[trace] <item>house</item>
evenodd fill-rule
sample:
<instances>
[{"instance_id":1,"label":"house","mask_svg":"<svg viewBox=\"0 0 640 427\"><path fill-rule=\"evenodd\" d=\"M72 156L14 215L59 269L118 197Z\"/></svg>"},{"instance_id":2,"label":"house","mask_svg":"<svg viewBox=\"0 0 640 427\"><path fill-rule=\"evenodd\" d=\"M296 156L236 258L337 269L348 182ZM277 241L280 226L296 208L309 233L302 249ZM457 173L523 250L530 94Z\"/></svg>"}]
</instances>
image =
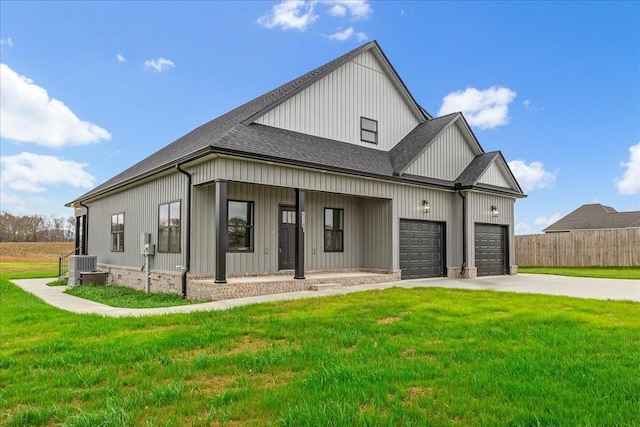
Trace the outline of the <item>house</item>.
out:
<instances>
[{"instance_id":1,"label":"house","mask_svg":"<svg viewBox=\"0 0 640 427\"><path fill-rule=\"evenodd\" d=\"M575 210L549 226L543 230L546 233L570 232L588 230L619 229L640 227L640 211L617 212L614 208L600 204L585 204Z\"/></svg>"},{"instance_id":2,"label":"house","mask_svg":"<svg viewBox=\"0 0 640 427\"><path fill-rule=\"evenodd\" d=\"M305 289L305 276L317 272L349 273L360 272L377 273L384 281L441 276L464 277L517 273L514 263L514 201L525 196L500 152L485 152L461 113L434 118L417 103L376 41L372 41L199 127L66 205L75 209L79 252L98 256L99 267L109 272L110 282L139 287L143 280L150 280L152 289L219 298ZM282 283L256 285L236 278L251 276L284 276ZM145 242L151 243L150 272L147 277L141 270Z\"/></svg>"}]
</instances>

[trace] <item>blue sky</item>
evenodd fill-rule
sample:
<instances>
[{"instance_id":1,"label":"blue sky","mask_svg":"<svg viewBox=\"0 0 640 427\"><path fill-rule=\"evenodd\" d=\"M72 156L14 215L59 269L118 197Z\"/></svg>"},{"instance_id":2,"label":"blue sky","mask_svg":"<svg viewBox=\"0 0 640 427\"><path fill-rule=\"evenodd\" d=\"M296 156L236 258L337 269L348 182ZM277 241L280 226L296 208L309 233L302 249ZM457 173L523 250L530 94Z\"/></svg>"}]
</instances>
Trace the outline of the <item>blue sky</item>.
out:
<instances>
[{"instance_id":1,"label":"blue sky","mask_svg":"<svg viewBox=\"0 0 640 427\"><path fill-rule=\"evenodd\" d=\"M534 233L585 203L602 203L621 211L640 210L640 2L403 2L329 1L265 2L0 2L1 103L0 120L1 162L0 209L14 214L73 215L65 204L198 126L370 40L377 40L416 100L434 116L457 110L463 111L485 151L501 150L529 197L516 202L516 234Z\"/></svg>"}]
</instances>

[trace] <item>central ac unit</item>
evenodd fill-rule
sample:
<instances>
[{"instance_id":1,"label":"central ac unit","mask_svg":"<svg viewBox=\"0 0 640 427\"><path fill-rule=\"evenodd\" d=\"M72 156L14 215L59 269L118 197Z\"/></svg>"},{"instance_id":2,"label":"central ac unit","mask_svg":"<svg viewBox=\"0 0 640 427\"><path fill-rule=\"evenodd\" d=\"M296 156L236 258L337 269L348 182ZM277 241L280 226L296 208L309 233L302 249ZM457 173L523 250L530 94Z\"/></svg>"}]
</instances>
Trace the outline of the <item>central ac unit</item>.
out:
<instances>
[{"instance_id":1,"label":"central ac unit","mask_svg":"<svg viewBox=\"0 0 640 427\"><path fill-rule=\"evenodd\" d=\"M73 255L69 257L69 264L68 285L73 286L81 284L80 275L81 272L92 272L97 270L97 256L83 255Z\"/></svg>"}]
</instances>

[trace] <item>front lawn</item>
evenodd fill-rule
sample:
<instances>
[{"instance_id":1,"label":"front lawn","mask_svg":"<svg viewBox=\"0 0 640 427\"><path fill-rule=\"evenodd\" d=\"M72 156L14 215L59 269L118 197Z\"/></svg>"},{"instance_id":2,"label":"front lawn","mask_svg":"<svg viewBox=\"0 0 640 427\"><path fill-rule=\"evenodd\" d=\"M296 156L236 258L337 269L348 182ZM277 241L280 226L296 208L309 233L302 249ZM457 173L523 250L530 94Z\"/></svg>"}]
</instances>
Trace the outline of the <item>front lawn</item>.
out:
<instances>
[{"instance_id":1,"label":"front lawn","mask_svg":"<svg viewBox=\"0 0 640 427\"><path fill-rule=\"evenodd\" d=\"M536 267L518 266L519 273L544 274L579 277L603 278L618 279L640 279L640 267Z\"/></svg>"},{"instance_id":2,"label":"front lawn","mask_svg":"<svg viewBox=\"0 0 640 427\"><path fill-rule=\"evenodd\" d=\"M201 301L182 299L180 295L169 293L147 293L129 288L120 286L112 286L85 284L86 285L77 286L66 290L65 293L104 304L114 307L131 308L142 308L165 307L180 305L186 305L204 302L207 301Z\"/></svg>"},{"instance_id":3,"label":"front lawn","mask_svg":"<svg viewBox=\"0 0 640 427\"><path fill-rule=\"evenodd\" d=\"M0 283L1 308L0 315L0 426L44 425L86 426L185 425L383 426L388 425L635 425L640 416L640 304L546 296L427 288L362 292L349 295L247 306L220 312L204 312L136 318L112 318L67 313L47 305L3 279Z\"/></svg>"}]
</instances>

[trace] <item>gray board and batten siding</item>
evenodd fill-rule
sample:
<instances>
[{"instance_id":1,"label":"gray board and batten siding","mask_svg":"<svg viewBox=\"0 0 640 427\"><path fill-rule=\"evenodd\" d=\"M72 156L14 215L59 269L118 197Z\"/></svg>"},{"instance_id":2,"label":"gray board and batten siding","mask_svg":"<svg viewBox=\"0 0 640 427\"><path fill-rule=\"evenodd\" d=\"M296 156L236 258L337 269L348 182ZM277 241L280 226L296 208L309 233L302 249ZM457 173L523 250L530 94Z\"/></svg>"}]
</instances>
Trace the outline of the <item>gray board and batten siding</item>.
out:
<instances>
[{"instance_id":1,"label":"gray board and batten siding","mask_svg":"<svg viewBox=\"0 0 640 427\"><path fill-rule=\"evenodd\" d=\"M333 269L358 268L399 269L399 239L401 218L442 222L445 226L447 267L458 267L462 262L461 199L456 192L368 178L224 157L214 157L186 169L193 174L192 237L192 248L191 273L198 275L212 274L215 266L215 190L212 184L216 178L229 181L228 199L254 201L254 250L250 253L227 253L227 273L253 273L277 271L278 233L278 206L294 204L294 186L307 191L307 226L305 232L305 264L307 269ZM162 203L185 199L186 179L182 174L172 173L157 180L129 188L125 191L90 201L89 253L98 255L100 263L136 267L143 265L138 246L139 232L151 232L153 242L157 242L158 205ZM490 194L468 192L468 230L469 266L473 261L474 223L512 224L514 199ZM344 253L327 253L323 251L323 208L341 208L345 212ZM125 252L110 252L110 214L125 212ZM152 261L152 270L175 271L184 261L185 231L181 235L181 253L156 253ZM428 200L431 206L430 214L423 213L422 200ZM498 206L499 217L491 216L490 205ZM183 202L181 206L183 225L186 210Z\"/></svg>"},{"instance_id":2,"label":"gray board and batten siding","mask_svg":"<svg viewBox=\"0 0 640 427\"><path fill-rule=\"evenodd\" d=\"M500 153L484 153L461 113L434 119L416 103L376 42L370 42L198 128L69 204L81 212L81 205L89 206L88 253L97 255L101 264L140 268L142 258L139 246L139 233L152 233L152 241L157 244L159 204L181 201L181 253L155 253L151 266L152 272L174 271L186 262L186 200L191 193L191 259L189 275L198 276L217 274L216 262L225 258L227 274L267 273L279 270L279 208L294 205L295 188L306 192L304 262L306 270L376 269L400 270L402 224L418 220L441 224L444 267L460 269L465 245L467 266L474 266L475 224L505 225L508 237L513 235L514 199L524 196ZM216 185L220 181L228 182L227 199L253 202L253 238L251 250L216 255L216 237L217 224L226 224L215 217ZM324 251L324 208L344 210L343 252ZM111 252L110 215L125 213L125 252ZM375 121L376 143L361 141L361 117ZM192 176L192 186L189 194L186 176L175 170L177 163ZM513 260L513 241L506 241L506 259ZM463 185L466 203L454 189L454 182ZM432 210L427 214L421 205L428 200ZM491 215L491 205L498 207L499 215Z\"/></svg>"},{"instance_id":3,"label":"gray board and batten siding","mask_svg":"<svg viewBox=\"0 0 640 427\"><path fill-rule=\"evenodd\" d=\"M424 119L416 117L399 90L393 83L371 51L367 51L310 86L256 120L257 123L266 125L385 151L389 150ZM353 124L359 122L361 116L378 121L378 144L373 144L361 141L359 127Z\"/></svg>"},{"instance_id":4,"label":"gray board and batten siding","mask_svg":"<svg viewBox=\"0 0 640 427\"><path fill-rule=\"evenodd\" d=\"M407 168L406 173L415 175L424 176L450 181L454 181L464 170L479 152L474 152L465 139L458 128L457 123L444 129L437 139L430 144Z\"/></svg>"}]
</instances>

